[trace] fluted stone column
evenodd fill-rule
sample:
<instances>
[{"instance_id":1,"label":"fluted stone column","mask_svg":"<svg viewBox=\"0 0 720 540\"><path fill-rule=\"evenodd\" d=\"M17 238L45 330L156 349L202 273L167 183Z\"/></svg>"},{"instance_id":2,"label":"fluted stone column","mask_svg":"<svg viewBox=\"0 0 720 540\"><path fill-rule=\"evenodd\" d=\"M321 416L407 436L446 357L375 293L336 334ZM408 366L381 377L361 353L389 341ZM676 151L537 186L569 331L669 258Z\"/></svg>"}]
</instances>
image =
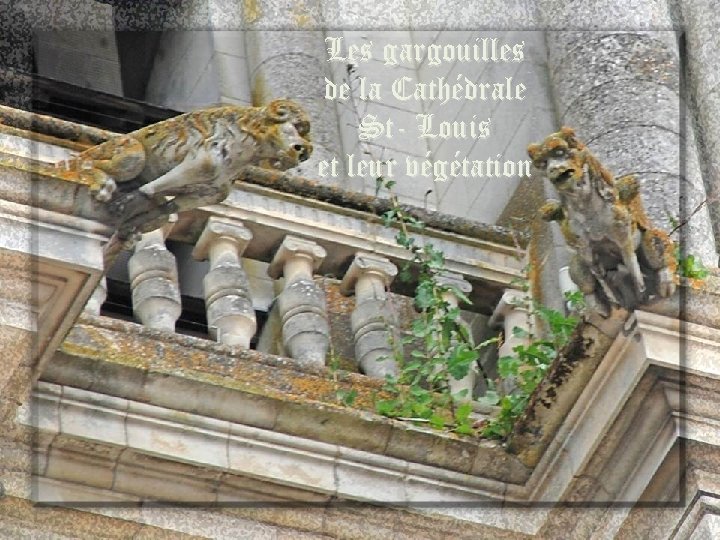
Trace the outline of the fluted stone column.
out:
<instances>
[{"instance_id":1,"label":"fluted stone column","mask_svg":"<svg viewBox=\"0 0 720 540\"><path fill-rule=\"evenodd\" d=\"M561 31L547 31L550 79L559 115L559 124L576 128L578 136L616 177L631 173L640 180L642 197L649 215L657 227L667 230L672 228L668 214L676 218L688 215L706 197L693 131L681 132L680 67L676 33L671 30L649 30L674 27L665 2L605 0L598 2L557 2L553 0L540 0L539 5L544 25ZM707 208L703 208L691 220L685 231L686 248L710 264L718 260ZM625 31L593 30L611 14L620 16L612 26L629 29ZM566 27L581 31L562 31Z\"/></svg>"},{"instance_id":2,"label":"fluted stone column","mask_svg":"<svg viewBox=\"0 0 720 540\"><path fill-rule=\"evenodd\" d=\"M450 390L453 395L459 392L466 390L465 396L461 400L472 400L473 391L477 377L477 367L474 363L470 365L467 375L461 379L450 378L449 382L450 386ZM442 285L452 287L466 295L472 291L472 285L459 274L451 272L445 272L437 278L438 283ZM451 308L455 308L459 307L460 301L457 295L451 291L442 292L442 299L449 304ZM459 318L457 322L460 325L465 325L465 322Z\"/></svg>"},{"instance_id":3,"label":"fluted stone column","mask_svg":"<svg viewBox=\"0 0 720 540\"><path fill-rule=\"evenodd\" d=\"M128 260L128 269L132 294L133 311L142 324L150 328L164 330L174 331L175 323L181 314L181 303L178 282L177 264L174 255L168 251L165 245L165 238L174 223L170 222L167 226L144 234L136 245L134 254Z\"/></svg>"},{"instance_id":4,"label":"fluted stone column","mask_svg":"<svg viewBox=\"0 0 720 540\"><path fill-rule=\"evenodd\" d=\"M341 283L341 292L348 295L354 292L356 297L356 304L351 316L351 326L354 338L356 360L362 372L370 377L385 378L387 374L397 375L397 366L394 359L393 341L393 330L395 323L388 308L387 288L397 273L397 267L386 258L368 253L357 253Z\"/></svg>"},{"instance_id":5,"label":"fluted stone column","mask_svg":"<svg viewBox=\"0 0 720 540\"><path fill-rule=\"evenodd\" d=\"M292 236L286 236L268 268L268 274L276 280L281 276L285 278L284 288L277 300L282 329L282 341L286 352L290 357L323 367L329 344L329 328L324 290L314 282L313 273L320 265L327 252L315 242Z\"/></svg>"},{"instance_id":6,"label":"fluted stone column","mask_svg":"<svg viewBox=\"0 0 720 540\"><path fill-rule=\"evenodd\" d=\"M209 332L211 336L222 343L246 349L250 347L250 342L257 328L256 317L250 295L248 278L242 266L241 256L252 237L251 231L238 222L210 217L193 251L193 257L201 261L209 257L210 269L203 280Z\"/></svg>"},{"instance_id":7,"label":"fluted stone column","mask_svg":"<svg viewBox=\"0 0 720 540\"><path fill-rule=\"evenodd\" d=\"M703 146L700 150L704 167L705 186L710 198L709 208L715 233L716 245L720 251L720 116L720 41L717 35L720 24L720 12L714 0L694 0L690 2L677 2L682 12L683 29L687 38L688 68L689 66L688 88L693 99L693 109L688 109L688 113L694 112ZM688 114L686 119L691 120L693 115ZM709 261L714 265L718 261Z\"/></svg>"},{"instance_id":8,"label":"fluted stone column","mask_svg":"<svg viewBox=\"0 0 720 540\"><path fill-rule=\"evenodd\" d=\"M98 285L93 292L85 307L85 311L93 315L100 315L101 307L107 297L107 282L106 277L102 277Z\"/></svg>"}]
</instances>

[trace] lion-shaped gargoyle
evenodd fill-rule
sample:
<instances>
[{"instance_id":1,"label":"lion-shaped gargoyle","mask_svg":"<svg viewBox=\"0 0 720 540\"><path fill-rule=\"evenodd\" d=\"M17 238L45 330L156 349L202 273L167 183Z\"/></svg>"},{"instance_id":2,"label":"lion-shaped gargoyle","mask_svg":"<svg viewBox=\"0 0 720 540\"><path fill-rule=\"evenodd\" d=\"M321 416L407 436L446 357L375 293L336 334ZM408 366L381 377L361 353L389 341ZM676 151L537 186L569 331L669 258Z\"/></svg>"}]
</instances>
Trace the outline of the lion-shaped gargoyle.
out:
<instances>
[{"instance_id":1,"label":"lion-shaped gargoyle","mask_svg":"<svg viewBox=\"0 0 720 540\"><path fill-rule=\"evenodd\" d=\"M548 200L539 211L545 221L557 221L568 246L573 252L569 269L571 277L585 296L588 307L607 317L612 307L620 307L630 310L655 297L668 297L675 291L674 277L676 266L673 245L666 233L653 227L643 208L637 180L629 175L616 180L575 136L571 128L564 127L558 132L550 135L540 144L531 144L527 149L535 167L544 173L557 191L560 200Z\"/></svg>"},{"instance_id":2,"label":"lion-shaped gargoyle","mask_svg":"<svg viewBox=\"0 0 720 540\"><path fill-rule=\"evenodd\" d=\"M231 105L220 105L183 114L110 140L84 151L66 165L66 173L84 176L96 200L103 203L118 220L116 237L124 242L137 234L156 229L163 225L170 214L220 202L227 197L241 169L250 164L285 171L310 157L313 148L309 139L310 123L306 114L300 106L290 100L276 100L263 107L246 107Z\"/></svg>"}]
</instances>

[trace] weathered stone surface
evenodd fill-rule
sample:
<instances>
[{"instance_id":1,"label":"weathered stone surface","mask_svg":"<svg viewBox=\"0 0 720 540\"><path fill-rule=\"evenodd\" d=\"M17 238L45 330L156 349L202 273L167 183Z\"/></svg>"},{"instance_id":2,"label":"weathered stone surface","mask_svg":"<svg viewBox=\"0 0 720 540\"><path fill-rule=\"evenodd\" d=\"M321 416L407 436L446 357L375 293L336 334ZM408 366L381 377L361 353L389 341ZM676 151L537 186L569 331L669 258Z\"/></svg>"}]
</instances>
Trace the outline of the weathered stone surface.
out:
<instances>
[{"instance_id":1,"label":"weathered stone surface","mask_svg":"<svg viewBox=\"0 0 720 540\"><path fill-rule=\"evenodd\" d=\"M393 313L388 308L387 288L397 273L397 267L387 259L366 253L357 253L343 279L341 289L346 295L354 292L356 304L351 316L351 326L354 337L355 349L355 359L363 373L384 380L386 375L397 375L397 370L394 355L393 342L396 347L400 346L399 336L395 335L393 330L397 324L392 317Z\"/></svg>"},{"instance_id":2,"label":"weathered stone surface","mask_svg":"<svg viewBox=\"0 0 720 540\"><path fill-rule=\"evenodd\" d=\"M535 392L525 413L515 425L508 447L510 452L517 455L522 463L529 467L534 467L538 462L557 429L561 424L567 412L575 402L612 343L612 338L599 331L595 326L580 323L569 343L549 369L544 380Z\"/></svg>"},{"instance_id":3,"label":"weathered stone surface","mask_svg":"<svg viewBox=\"0 0 720 540\"><path fill-rule=\"evenodd\" d=\"M210 334L222 343L248 348L257 328L256 318L250 293L250 284L240 259L253 234L240 223L211 217L193 251L193 256L198 259L210 258L210 269L203 279L204 293Z\"/></svg>"},{"instance_id":4,"label":"weathered stone surface","mask_svg":"<svg viewBox=\"0 0 720 540\"><path fill-rule=\"evenodd\" d=\"M135 248L135 252L128 261L128 270L131 282L133 308L134 312L141 322L150 328L174 331L175 324L181 313L180 295L178 285L177 267L174 255L167 250L164 242L166 233L161 229L143 234Z\"/></svg>"},{"instance_id":5,"label":"weathered stone surface","mask_svg":"<svg viewBox=\"0 0 720 540\"><path fill-rule=\"evenodd\" d=\"M284 288L277 300L278 309L281 319L283 344L291 357L320 366L324 365L329 345L329 330L324 291L313 281L313 270L318 268L326 254L325 250L316 243L293 236L286 236L269 267L268 272L271 277L284 276Z\"/></svg>"}]
</instances>

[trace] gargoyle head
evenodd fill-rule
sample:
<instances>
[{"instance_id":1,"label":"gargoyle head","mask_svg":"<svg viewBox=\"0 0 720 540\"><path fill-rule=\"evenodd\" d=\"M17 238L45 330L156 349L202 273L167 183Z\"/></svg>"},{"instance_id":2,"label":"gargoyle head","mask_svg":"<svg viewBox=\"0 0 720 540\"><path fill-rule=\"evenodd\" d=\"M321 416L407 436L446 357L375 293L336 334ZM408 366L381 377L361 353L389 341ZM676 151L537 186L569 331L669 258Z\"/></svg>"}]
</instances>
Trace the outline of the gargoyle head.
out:
<instances>
[{"instance_id":1,"label":"gargoyle head","mask_svg":"<svg viewBox=\"0 0 720 540\"><path fill-rule=\"evenodd\" d=\"M313 150L309 135L310 129L310 122L306 113L298 104L289 100L279 99L271 102L263 107L255 109L253 114L249 115L242 124L242 129L252 135L256 143L255 153L253 164L266 168L284 170L291 168L308 159Z\"/></svg>"},{"instance_id":2,"label":"gargoyle head","mask_svg":"<svg viewBox=\"0 0 720 540\"><path fill-rule=\"evenodd\" d=\"M544 172L558 192L572 192L577 184L583 178L583 170L586 156L585 145L578 141L572 128L564 127L558 132L550 135L540 144L532 144L528 146L528 153L535 167Z\"/></svg>"}]
</instances>

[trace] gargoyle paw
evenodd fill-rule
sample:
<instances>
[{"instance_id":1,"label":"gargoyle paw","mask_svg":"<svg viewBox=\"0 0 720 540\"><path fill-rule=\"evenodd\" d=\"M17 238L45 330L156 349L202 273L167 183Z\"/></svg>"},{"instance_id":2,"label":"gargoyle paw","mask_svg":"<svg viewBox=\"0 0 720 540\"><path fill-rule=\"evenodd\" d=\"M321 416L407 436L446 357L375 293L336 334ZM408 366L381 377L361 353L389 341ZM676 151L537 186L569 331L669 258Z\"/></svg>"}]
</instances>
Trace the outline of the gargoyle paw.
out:
<instances>
[{"instance_id":1,"label":"gargoyle paw","mask_svg":"<svg viewBox=\"0 0 720 540\"><path fill-rule=\"evenodd\" d=\"M668 297L672 295L676 290L676 286L669 271L666 269L664 269L659 272L658 278L658 294L662 297Z\"/></svg>"},{"instance_id":2,"label":"gargoyle paw","mask_svg":"<svg viewBox=\"0 0 720 540\"><path fill-rule=\"evenodd\" d=\"M115 191L117 186L115 182L112 178L107 178L103 183L101 188L96 192L95 197L96 200L102 202L107 202L111 200L112 196Z\"/></svg>"}]
</instances>

